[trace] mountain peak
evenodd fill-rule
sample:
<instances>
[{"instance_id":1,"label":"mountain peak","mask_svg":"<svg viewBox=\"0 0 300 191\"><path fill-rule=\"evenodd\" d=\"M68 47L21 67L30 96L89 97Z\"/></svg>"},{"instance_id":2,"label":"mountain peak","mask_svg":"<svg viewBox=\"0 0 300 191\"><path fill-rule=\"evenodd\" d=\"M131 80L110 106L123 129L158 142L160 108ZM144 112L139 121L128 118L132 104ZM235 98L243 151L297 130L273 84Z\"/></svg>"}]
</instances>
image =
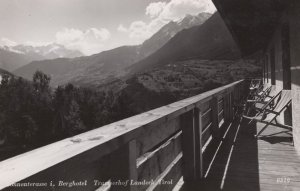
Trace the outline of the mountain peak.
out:
<instances>
[{"instance_id":1,"label":"mountain peak","mask_svg":"<svg viewBox=\"0 0 300 191\"><path fill-rule=\"evenodd\" d=\"M178 24L181 25L185 28L190 28L191 26L203 24L211 15L212 17L212 14L204 12L202 12L197 15L186 14L181 20L177 21Z\"/></svg>"},{"instance_id":2,"label":"mountain peak","mask_svg":"<svg viewBox=\"0 0 300 191\"><path fill-rule=\"evenodd\" d=\"M36 46L28 45L24 44L20 44L9 48L13 51L18 51L19 53L28 54L37 54L45 58L46 59L53 59L63 57L71 58L83 56L83 55L80 51L76 50L72 50L68 49L63 45L56 43L53 43L44 45Z\"/></svg>"},{"instance_id":3,"label":"mountain peak","mask_svg":"<svg viewBox=\"0 0 300 191\"><path fill-rule=\"evenodd\" d=\"M154 53L137 63L131 66L129 70L131 70L131 74L147 71L156 68L165 66L170 63L181 60L186 60L194 58L205 60L232 60L240 58L240 53L228 29L219 14L216 13L206 21L204 17L203 20L194 20L194 18L198 18L198 16L194 16L191 23L191 20L185 19L180 23L180 27L184 28L188 26L195 25L199 22L199 23L203 22L204 24L189 28L178 33L163 46Z\"/></svg>"},{"instance_id":4,"label":"mountain peak","mask_svg":"<svg viewBox=\"0 0 300 191\"><path fill-rule=\"evenodd\" d=\"M179 32L184 29L203 24L212 14L207 13L203 12L196 15L187 14L185 17L180 20L176 21L171 21L160 29L160 30L142 44L141 51L140 51L142 56L148 56L160 48L168 41L173 37Z\"/></svg>"}]
</instances>

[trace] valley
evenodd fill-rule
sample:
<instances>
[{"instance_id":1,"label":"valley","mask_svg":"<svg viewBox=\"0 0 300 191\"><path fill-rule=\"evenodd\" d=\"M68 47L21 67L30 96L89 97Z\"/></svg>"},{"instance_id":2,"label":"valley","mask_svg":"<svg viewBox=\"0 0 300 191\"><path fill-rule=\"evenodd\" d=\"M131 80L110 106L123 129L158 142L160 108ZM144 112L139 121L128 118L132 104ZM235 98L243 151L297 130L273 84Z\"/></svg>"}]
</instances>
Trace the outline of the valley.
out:
<instances>
[{"instance_id":1,"label":"valley","mask_svg":"<svg viewBox=\"0 0 300 191\"><path fill-rule=\"evenodd\" d=\"M89 56L85 56L76 58L61 58L49 60L34 61L15 70L15 74L29 80L37 69L52 77L51 86L55 87L59 85L63 85L69 83L80 86L95 86L107 83L127 75L133 71L131 67L136 68L135 64L144 59L159 51L164 45L175 37L177 33L183 30L187 30L194 26L200 26L208 20L212 15L204 12L194 16L188 15L181 20L176 22L172 21L165 25L148 39L143 42L142 44L133 46L123 46Z\"/></svg>"},{"instance_id":2,"label":"valley","mask_svg":"<svg viewBox=\"0 0 300 191\"><path fill-rule=\"evenodd\" d=\"M139 45L123 46L88 56L82 56L76 52L70 52L55 44L51 47L36 48L19 46L0 49L0 66L6 70L0 70L0 80L6 75L10 76L0 83L0 126L0 144L4 149L0 152L5 158L43 145L85 132L122 119L189 97L199 94L243 78L259 76L261 72L255 57L243 58L235 42L218 12L213 14L203 13L193 16L189 15L178 21L170 21L148 39ZM7 58L1 55L1 50L5 51L5 55L12 55ZM28 55L38 56L33 58Z\"/></svg>"}]
</instances>

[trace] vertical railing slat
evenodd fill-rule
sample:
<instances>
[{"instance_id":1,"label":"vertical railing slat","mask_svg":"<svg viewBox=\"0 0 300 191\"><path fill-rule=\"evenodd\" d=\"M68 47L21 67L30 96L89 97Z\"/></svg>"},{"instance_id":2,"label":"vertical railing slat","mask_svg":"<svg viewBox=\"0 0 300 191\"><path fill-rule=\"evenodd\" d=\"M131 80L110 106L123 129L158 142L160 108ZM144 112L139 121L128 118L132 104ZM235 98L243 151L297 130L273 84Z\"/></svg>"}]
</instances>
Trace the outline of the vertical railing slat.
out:
<instances>
[{"instance_id":1,"label":"vertical railing slat","mask_svg":"<svg viewBox=\"0 0 300 191\"><path fill-rule=\"evenodd\" d=\"M182 134L183 138L182 142L183 158L183 178L186 183L195 181L196 179L196 170L195 172L196 166L196 162L195 149L196 151L195 144L195 139L194 135L195 135L194 127L193 110L190 111L185 113L181 115L180 119L180 123L182 130Z\"/></svg>"},{"instance_id":2,"label":"vertical railing slat","mask_svg":"<svg viewBox=\"0 0 300 191\"><path fill-rule=\"evenodd\" d=\"M211 101L210 103L211 107L211 111L212 127L212 135L215 139L216 138L219 136L219 130L218 113L219 113L218 110L218 97L216 96L214 96Z\"/></svg>"},{"instance_id":3,"label":"vertical railing slat","mask_svg":"<svg viewBox=\"0 0 300 191\"><path fill-rule=\"evenodd\" d=\"M234 105L234 100L233 95L234 97L232 90L229 94L229 118L231 122L234 118L234 106L233 103Z\"/></svg>"},{"instance_id":4,"label":"vertical railing slat","mask_svg":"<svg viewBox=\"0 0 300 191\"><path fill-rule=\"evenodd\" d=\"M203 126L202 119L202 113L201 109L197 108L196 108L194 112L194 120L195 128L195 140L196 162L196 177L199 181L202 177L203 179L203 164L202 149L203 145L202 144L202 130Z\"/></svg>"}]
</instances>

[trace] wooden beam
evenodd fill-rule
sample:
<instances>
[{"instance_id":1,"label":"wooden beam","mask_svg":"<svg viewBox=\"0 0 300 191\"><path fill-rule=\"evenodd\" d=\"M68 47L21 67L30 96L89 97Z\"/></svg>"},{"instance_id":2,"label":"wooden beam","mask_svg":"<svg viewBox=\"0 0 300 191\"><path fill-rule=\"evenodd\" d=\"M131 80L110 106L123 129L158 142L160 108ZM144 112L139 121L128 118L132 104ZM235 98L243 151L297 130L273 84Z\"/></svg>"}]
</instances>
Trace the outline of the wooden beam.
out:
<instances>
[{"instance_id":1,"label":"wooden beam","mask_svg":"<svg viewBox=\"0 0 300 191\"><path fill-rule=\"evenodd\" d=\"M202 127L202 138L201 136L202 141L202 145L205 145L206 143L209 139L212 134L211 127L211 122L207 127L206 126L204 130Z\"/></svg>"},{"instance_id":2,"label":"wooden beam","mask_svg":"<svg viewBox=\"0 0 300 191\"><path fill-rule=\"evenodd\" d=\"M233 121L234 117L234 102L233 98L234 100L234 96L233 92L230 92L229 95L229 117L230 121Z\"/></svg>"},{"instance_id":3,"label":"wooden beam","mask_svg":"<svg viewBox=\"0 0 300 191\"><path fill-rule=\"evenodd\" d=\"M133 140L127 144L122 147L112 154L111 169L110 168L111 174L111 182L115 183L118 182L125 183L120 185L118 184L112 184L111 189L113 191L117 191L121 190L128 191L135 191L137 187L135 186L131 186L130 182L134 182L137 181L137 172L136 151L136 142L137 141Z\"/></svg>"},{"instance_id":4,"label":"wooden beam","mask_svg":"<svg viewBox=\"0 0 300 191\"><path fill-rule=\"evenodd\" d=\"M213 138L218 138L219 136L219 122L218 115L219 117L218 106L218 97L216 96L214 97L213 97L210 103L211 103L211 114L212 124L211 129Z\"/></svg>"},{"instance_id":5,"label":"wooden beam","mask_svg":"<svg viewBox=\"0 0 300 191\"><path fill-rule=\"evenodd\" d=\"M225 110L224 115L225 122L230 123L231 121L231 95L229 92L224 99L225 100L224 105L224 112Z\"/></svg>"},{"instance_id":6,"label":"wooden beam","mask_svg":"<svg viewBox=\"0 0 300 191\"><path fill-rule=\"evenodd\" d=\"M243 81L241 80L189 98L131 117L81 134L51 144L0 162L0 190L10 186L11 184L19 182L26 179L30 179L39 173L47 174L57 167L58 164L63 168L71 164L74 166L78 166L82 165L82 161L89 163L98 160L102 157L122 148L130 141L142 135L147 129L154 128L160 128L162 123L175 119L183 114L191 111L198 105L204 104L214 97L227 91L228 88L234 88Z\"/></svg>"},{"instance_id":7,"label":"wooden beam","mask_svg":"<svg viewBox=\"0 0 300 191\"><path fill-rule=\"evenodd\" d=\"M183 178L186 183L195 181L197 179L196 172L196 163L195 140L194 121L193 116L194 118L194 114L193 110L183 114L180 119L180 123L181 125L183 138L182 142L183 156Z\"/></svg>"},{"instance_id":8,"label":"wooden beam","mask_svg":"<svg viewBox=\"0 0 300 191\"><path fill-rule=\"evenodd\" d=\"M138 160L138 181L141 182L145 181L148 182L155 179L166 170L166 169L178 155L182 152L181 145L181 139L182 133L181 131L179 132L173 136L163 144L153 151L145 154L141 157ZM147 184L143 184L138 186L138 190L146 190L146 188L150 186Z\"/></svg>"},{"instance_id":9,"label":"wooden beam","mask_svg":"<svg viewBox=\"0 0 300 191\"><path fill-rule=\"evenodd\" d=\"M171 190L175 187L177 182L178 182L182 175L182 153L179 153L176 157L168 166L164 171L163 173L162 173L155 179L153 184L149 184L151 185L145 190L148 191L167 191Z\"/></svg>"},{"instance_id":10,"label":"wooden beam","mask_svg":"<svg viewBox=\"0 0 300 191\"><path fill-rule=\"evenodd\" d=\"M136 138L137 148L137 155L138 157L142 155L150 150L160 144L180 129L179 118L175 118L177 119L169 120L158 125L154 128L148 128L144 131Z\"/></svg>"},{"instance_id":11,"label":"wooden beam","mask_svg":"<svg viewBox=\"0 0 300 191\"><path fill-rule=\"evenodd\" d=\"M233 119L233 103L232 96L233 98L232 92L228 93L224 98L225 102L224 103L224 114L225 122L230 123Z\"/></svg>"},{"instance_id":12,"label":"wooden beam","mask_svg":"<svg viewBox=\"0 0 300 191\"><path fill-rule=\"evenodd\" d=\"M202 111L198 108L197 107L194 111L194 120L195 138L195 160L196 166L195 164L196 170L195 168L196 174L196 179L199 180L204 177L203 176L204 172L203 171L203 164L202 149L203 145L202 144L202 130L203 126L202 121Z\"/></svg>"}]
</instances>

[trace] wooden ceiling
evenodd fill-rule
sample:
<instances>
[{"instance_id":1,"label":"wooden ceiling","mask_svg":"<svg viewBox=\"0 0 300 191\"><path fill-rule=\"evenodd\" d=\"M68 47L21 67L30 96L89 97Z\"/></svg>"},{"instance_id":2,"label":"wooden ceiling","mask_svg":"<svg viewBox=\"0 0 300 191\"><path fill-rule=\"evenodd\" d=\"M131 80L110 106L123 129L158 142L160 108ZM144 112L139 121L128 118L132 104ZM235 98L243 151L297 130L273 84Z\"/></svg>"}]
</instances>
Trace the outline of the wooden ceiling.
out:
<instances>
[{"instance_id":1,"label":"wooden ceiling","mask_svg":"<svg viewBox=\"0 0 300 191\"><path fill-rule=\"evenodd\" d=\"M214 4L221 15L232 34L240 49L244 56L252 54L260 50L265 49L279 21L282 14L286 8L290 0L213 0Z\"/></svg>"}]
</instances>

